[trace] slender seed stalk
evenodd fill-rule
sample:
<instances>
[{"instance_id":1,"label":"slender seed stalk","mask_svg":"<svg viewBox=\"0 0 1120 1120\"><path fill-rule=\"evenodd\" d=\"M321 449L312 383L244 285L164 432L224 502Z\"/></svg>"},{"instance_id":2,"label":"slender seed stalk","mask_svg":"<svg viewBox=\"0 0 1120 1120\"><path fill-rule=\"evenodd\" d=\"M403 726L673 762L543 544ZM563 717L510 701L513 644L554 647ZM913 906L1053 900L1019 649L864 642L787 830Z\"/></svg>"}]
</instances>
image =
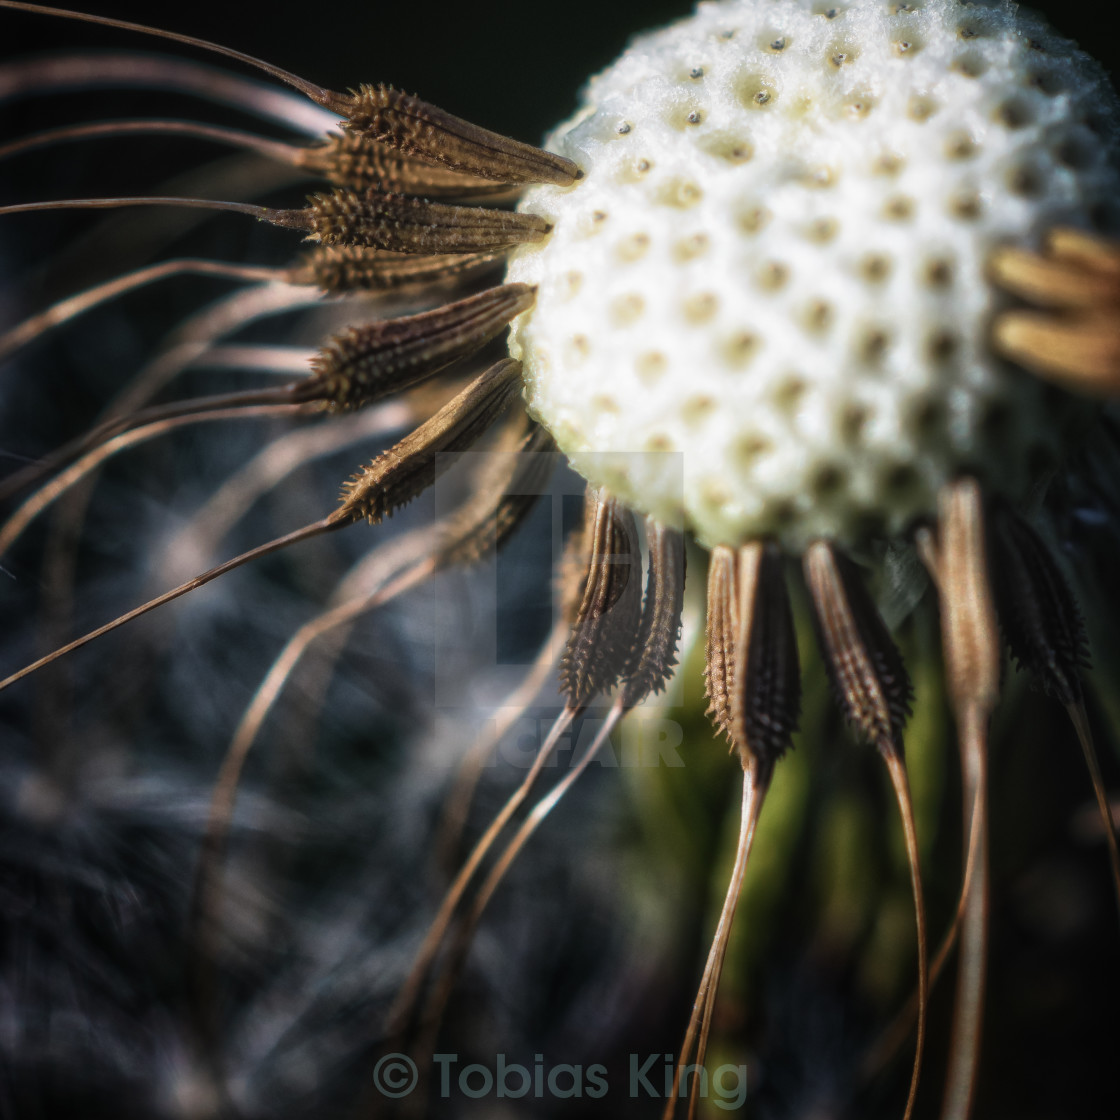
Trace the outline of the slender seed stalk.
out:
<instances>
[{"instance_id":1,"label":"slender seed stalk","mask_svg":"<svg viewBox=\"0 0 1120 1120\"><path fill-rule=\"evenodd\" d=\"M217 943L222 924L224 882L222 872L229 830L243 767L264 715L303 652L315 639L363 614L386 604L426 580L438 566L433 555L420 555L415 562L394 576L389 576L375 592L343 603L302 627L292 638L250 705L225 755L215 781L193 885L187 923L190 958L188 965L195 1018L208 1036L217 1037L219 1008L216 966L218 958ZM387 558L375 553L377 560L388 560L390 572L399 562L400 547L395 547ZM430 530L419 534L421 544L435 535Z\"/></svg>"},{"instance_id":2,"label":"slender seed stalk","mask_svg":"<svg viewBox=\"0 0 1120 1120\"><path fill-rule=\"evenodd\" d=\"M1083 699L1067 704L1067 711L1075 729L1091 779L1109 853L1115 899L1120 908L1120 849L1117 842L1116 827L1113 820Z\"/></svg>"},{"instance_id":3,"label":"slender seed stalk","mask_svg":"<svg viewBox=\"0 0 1120 1120\"><path fill-rule=\"evenodd\" d=\"M593 741L579 761L555 786L536 803L498 858L476 894L469 912L458 931L440 976L433 980L433 991L425 1007L423 1021L426 1036L417 1050L429 1062L444 1012L460 973L476 929L490 900L519 854L542 823L594 760L626 709L623 697L619 696L612 705Z\"/></svg>"},{"instance_id":4,"label":"slender seed stalk","mask_svg":"<svg viewBox=\"0 0 1120 1120\"><path fill-rule=\"evenodd\" d=\"M280 210L249 203L168 196L116 197L52 200L12 204L0 207L0 216L73 210L108 210L135 207L160 206L207 210L243 214L272 224L294 228L307 228L300 224L303 210Z\"/></svg>"},{"instance_id":5,"label":"slender seed stalk","mask_svg":"<svg viewBox=\"0 0 1120 1120\"><path fill-rule=\"evenodd\" d=\"M546 684L558 658L557 652L569 633L567 623L561 619L553 628L527 674L518 686L499 703L497 716L487 723L458 766L454 785L444 803L436 840L433 845L435 863L442 868L451 864L465 828L471 803L487 759Z\"/></svg>"},{"instance_id":6,"label":"slender seed stalk","mask_svg":"<svg viewBox=\"0 0 1120 1120\"><path fill-rule=\"evenodd\" d=\"M989 581L982 500L979 486L969 478L945 487L940 497L935 577L941 596L943 645L947 682L957 724L965 804L975 805L973 819L965 823L965 843L976 848L965 857L975 861L962 921L960 958L949 1067L941 1120L967 1120L971 1113L979 1056L988 937L988 801L987 729L999 692L998 629Z\"/></svg>"},{"instance_id":7,"label":"slender seed stalk","mask_svg":"<svg viewBox=\"0 0 1120 1120\"><path fill-rule=\"evenodd\" d=\"M59 447L56 451L29 467L17 472L0 484L0 501L4 501L51 472L70 463L70 467L26 500L0 532L0 555L6 552L31 521L72 485L119 451L183 426L211 420L261 415L260 409L267 408L267 414L292 414L309 411L308 406L297 401L290 390L263 389L214 395L149 407L127 416L109 419L85 434Z\"/></svg>"},{"instance_id":8,"label":"slender seed stalk","mask_svg":"<svg viewBox=\"0 0 1120 1120\"><path fill-rule=\"evenodd\" d=\"M580 710L568 705L554 722L532 765L519 786L507 800L498 814L479 840L448 890L418 952L409 975L393 1003L386 1018L388 1034L393 1037L400 1037L407 1029L435 958L449 929L455 912L471 881L500 834L529 794L561 736Z\"/></svg>"},{"instance_id":9,"label":"slender seed stalk","mask_svg":"<svg viewBox=\"0 0 1120 1120\"><path fill-rule=\"evenodd\" d=\"M127 612L98 628L42 657L0 681L0 692L42 668L148 613L197 589L217 578L249 562L303 541L341 528L349 523L333 515L249 550L205 572Z\"/></svg>"},{"instance_id":10,"label":"slender seed stalk","mask_svg":"<svg viewBox=\"0 0 1120 1120\"><path fill-rule=\"evenodd\" d=\"M0 7L90 23L166 39L227 57L259 70L305 94L312 101L347 118L346 127L412 155L433 159L455 169L506 182L551 182L569 186L581 175L574 162L483 129L386 85L362 85L356 93L338 93L252 56L199 38L131 22L12 0L0 0Z\"/></svg>"},{"instance_id":11,"label":"slender seed stalk","mask_svg":"<svg viewBox=\"0 0 1120 1120\"><path fill-rule=\"evenodd\" d=\"M285 143L237 129L190 121L143 118L72 125L46 130L0 146L0 160L58 144L91 139L137 135L177 136L214 142L239 148L298 167L305 149L299 145Z\"/></svg>"},{"instance_id":12,"label":"slender seed stalk","mask_svg":"<svg viewBox=\"0 0 1120 1120\"><path fill-rule=\"evenodd\" d=\"M816 541L803 556L806 582L813 599L817 626L827 668L840 704L852 726L878 749L887 766L897 800L905 840L913 892L918 950L918 1028L910 1087L904 1117L909 1120L915 1105L925 1041L928 997L928 971L924 898L921 884L920 855L903 752L903 725L908 715L913 691L900 654L869 595L847 560L831 545Z\"/></svg>"},{"instance_id":13,"label":"slender seed stalk","mask_svg":"<svg viewBox=\"0 0 1120 1120\"><path fill-rule=\"evenodd\" d=\"M928 967L927 992L931 992L936 985L952 952L956 946L963 923L980 846L980 829L983 824L983 814L979 812L979 804L975 799L968 813L969 826L965 844L966 864L956 910L937 950ZM869 1082L886 1067L913 1027L921 1007L920 975L919 985L888 1027L882 1032L861 1063L861 1077Z\"/></svg>"},{"instance_id":14,"label":"slender seed stalk","mask_svg":"<svg viewBox=\"0 0 1120 1120\"><path fill-rule=\"evenodd\" d=\"M108 300L167 278L189 275L205 276L238 281L258 281L289 280L288 270L243 265L198 259L181 259L162 262L135 270L60 301L41 312L32 316L0 335L0 361L39 338L49 330L75 319Z\"/></svg>"},{"instance_id":15,"label":"slender seed stalk","mask_svg":"<svg viewBox=\"0 0 1120 1120\"><path fill-rule=\"evenodd\" d=\"M194 47L232 59L264 72L303 93L313 100L321 102L328 91L281 68L237 50L199 38L180 33L153 28L143 24L14 0L0 0L0 7L35 14L89 23L101 26L153 36Z\"/></svg>"},{"instance_id":16,"label":"slender seed stalk","mask_svg":"<svg viewBox=\"0 0 1120 1120\"><path fill-rule=\"evenodd\" d=\"M901 754L893 752L883 754L894 789L900 813L910 872L915 915L918 961L917 1014L917 1034L911 1080L904 1116L905 1120L909 1120L915 1107L926 1038L926 1025L930 983L925 908L920 865L920 854L908 776Z\"/></svg>"},{"instance_id":17,"label":"slender seed stalk","mask_svg":"<svg viewBox=\"0 0 1120 1120\"><path fill-rule=\"evenodd\" d=\"M721 974L756 828L771 777L757 759L750 759L743 771L743 789L740 828L735 860L717 927L713 938L675 1070L671 1092L663 1113L663 1120L672 1120L694 1045L696 1049L696 1071L689 1094L689 1120L695 1116L710 1028Z\"/></svg>"}]
</instances>

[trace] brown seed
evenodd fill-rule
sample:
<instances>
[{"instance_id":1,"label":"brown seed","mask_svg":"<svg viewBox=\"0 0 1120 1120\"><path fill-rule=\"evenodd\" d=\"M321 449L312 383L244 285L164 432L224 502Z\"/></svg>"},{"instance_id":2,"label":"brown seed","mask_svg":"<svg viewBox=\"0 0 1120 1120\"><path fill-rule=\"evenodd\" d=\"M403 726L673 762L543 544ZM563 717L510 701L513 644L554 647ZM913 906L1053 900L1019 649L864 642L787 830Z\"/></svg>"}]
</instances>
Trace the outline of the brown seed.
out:
<instances>
[{"instance_id":1,"label":"brown seed","mask_svg":"<svg viewBox=\"0 0 1120 1120\"><path fill-rule=\"evenodd\" d=\"M494 459L475 485L475 492L450 525L438 549L438 564L442 566L473 564L501 548L521 524L544 491L554 466L556 446L550 435L540 426L530 422L530 429L514 452L496 452ZM517 422L522 425L527 421L523 415Z\"/></svg>"},{"instance_id":2,"label":"brown seed","mask_svg":"<svg viewBox=\"0 0 1120 1120\"><path fill-rule=\"evenodd\" d=\"M324 400L332 410L357 408L407 388L473 352L500 333L516 315L532 306L536 289L521 283L501 286L421 314L376 322L366 326L348 328L329 341L312 361L312 377L298 386L292 397L298 401Z\"/></svg>"},{"instance_id":3,"label":"brown seed","mask_svg":"<svg viewBox=\"0 0 1120 1120\"><path fill-rule=\"evenodd\" d=\"M581 174L572 161L482 128L385 84L372 85L364 84L355 92L339 96L328 106L346 117L346 129L360 132L405 154L428 159L458 171L503 183L531 183L544 182L570 186Z\"/></svg>"},{"instance_id":4,"label":"brown seed","mask_svg":"<svg viewBox=\"0 0 1120 1120\"><path fill-rule=\"evenodd\" d=\"M734 662L735 668L731 700L731 737L739 752L745 769L753 758L759 764L761 780L767 781L773 766L790 747L799 717L801 688L799 659L792 612L784 576L782 554L777 544L757 542L741 547L738 559L738 594Z\"/></svg>"},{"instance_id":5,"label":"brown seed","mask_svg":"<svg viewBox=\"0 0 1120 1120\"><path fill-rule=\"evenodd\" d=\"M651 517L645 521L649 556L646 592L638 635L628 668L624 702L626 706L634 706L651 693L658 693L667 685L677 661L677 647L680 635L685 579L685 547L683 533L665 527Z\"/></svg>"},{"instance_id":6,"label":"brown seed","mask_svg":"<svg viewBox=\"0 0 1120 1120\"><path fill-rule=\"evenodd\" d=\"M999 506L992 517L992 557L1000 578L994 584L1001 630L1013 656L1034 678L1037 685L1067 706L1081 699L1080 671L1088 666L1088 646L1083 618L1068 585L1049 550L1034 530L1006 506Z\"/></svg>"},{"instance_id":7,"label":"brown seed","mask_svg":"<svg viewBox=\"0 0 1120 1120\"><path fill-rule=\"evenodd\" d=\"M452 456L444 453L468 449L513 401L519 389L520 362L506 359L493 365L429 420L375 460L343 486L342 504L328 519L332 524L352 522L364 518L375 524L431 486L439 473L449 468Z\"/></svg>"},{"instance_id":8,"label":"brown seed","mask_svg":"<svg viewBox=\"0 0 1120 1120\"><path fill-rule=\"evenodd\" d=\"M330 294L357 291L382 291L429 285L448 284L461 277L495 268L504 260L504 252L423 255L396 253L368 246L348 245L318 245L304 253L299 263L286 277L289 283L313 285Z\"/></svg>"},{"instance_id":9,"label":"brown seed","mask_svg":"<svg viewBox=\"0 0 1120 1120\"><path fill-rule=\"evenodd\" d=\"M405 156L361 133L349 131L339 134L331 134L323 142L302 150L297 162L308 170L325 178L338 188L362 190L372 187L387 191L435 197L463 197L482 194L504 196L511 193L507 185L492 180L462 173L438 164Z\"/></svg>"},{"instance_id":10,"label":"brown seed","mask_svg":"<svg viewBox=\"0 0 1120 1120\"><path fill-rule=\"evenodd\" d=\"M1120 305L1120 274L1090 267L1080 260L1063 261L1038 255L1009 245L998 250L989 259L988 270L991 280L1024 300L1047 307L1088 309L1105 305Z\"/></svg>"},{"instance_id":11,"label":"brown seed","mask_svg":"<svg viewBox=\"0 0 1120 1120\"><path fill-rule=\"evenodd\" d=\"M707 590L707 613L705 670L706 692L709 702L707 713L719 731L727 735L732 742L731 722L732 692L734 685L736 618L738 607L737 558L735 552L727 546L719 545L710 554Z\"/></svg>"},{"instance_id":12,"label":"brown seed","mask_svg":"<svg viewBox=\"0 0 1120 1120\"><path fill-rule=\"evenodd\" d=\"M830 542L816 541L806 551L803 561L806 583L813 599L814 617L826 668L846 718L857 730L884 753L902 754L902 729L909 712L913 691L901 657L872 599L849 561Z\"/></svg>"},{"instance_id":13,"label":"brown seed","mask_svg":"<svg viewBox=\"0 0 1120 1120\"><path fill-rule=\"evenodd\" d=\"M339 191L311 196L308 210L291 212L301 217L289 223L309 230L311 238L327 244L358 244L401 252L427 254L485 252L541 240L550 228L547 222L535 215L482 208L449 205L371 189L363 193Z\"/></svg>"},{"instance_id":14,"label":"brown seed","mask_svg":"<svg viewBox=\"0 0 1120 1120\"><path fill-rule=\"evenodd\" d=\"M599 693L608 691L625 672L638 635L641 607L640 553L634 517L619 501L600 491L587 533L586 572L582 596L560 667L561 685L572 707L583 707Z\"/></svg>"}]
</instances>

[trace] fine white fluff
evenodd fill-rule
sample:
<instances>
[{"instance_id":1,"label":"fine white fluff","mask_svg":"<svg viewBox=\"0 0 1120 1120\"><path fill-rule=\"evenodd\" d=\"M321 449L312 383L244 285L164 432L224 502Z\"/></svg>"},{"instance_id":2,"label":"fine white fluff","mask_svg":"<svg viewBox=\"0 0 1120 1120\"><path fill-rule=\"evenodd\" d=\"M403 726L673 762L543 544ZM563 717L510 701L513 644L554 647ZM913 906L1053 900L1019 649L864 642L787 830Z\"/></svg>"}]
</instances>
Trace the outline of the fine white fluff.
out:
<instances>
[{"instance_id":1,"label":"fine white fluff","mask_svg":"<svg viewBox=\"0 0 1120 1120\"><path fill-rule=\"evenodd\" d=\"M1021 496L1038 467L1061 451L1054 393L990 355L985 338L1000 297L985 280L985 259L998 243L1036 244L1041 231L1058 223L1107 226L1119 182L1113 165L1116 99L1098 66L1013 3L774 0L726 0L702 5L689 19L638 39L611 68L589 82L582 109L546 142L578 163L586 176L572 188L536 187L521 205L555 224L547 240L517 253L508 279L539 285L537 306L514 325L511 352L524 361L529 406L584 476L641 510L690 529L708 546L770 534L797 550L819 535L849 541L900 530L914 517L932 512L938 487L963 467L978 472L990 489Z\"/></svg>"}]
</instances>

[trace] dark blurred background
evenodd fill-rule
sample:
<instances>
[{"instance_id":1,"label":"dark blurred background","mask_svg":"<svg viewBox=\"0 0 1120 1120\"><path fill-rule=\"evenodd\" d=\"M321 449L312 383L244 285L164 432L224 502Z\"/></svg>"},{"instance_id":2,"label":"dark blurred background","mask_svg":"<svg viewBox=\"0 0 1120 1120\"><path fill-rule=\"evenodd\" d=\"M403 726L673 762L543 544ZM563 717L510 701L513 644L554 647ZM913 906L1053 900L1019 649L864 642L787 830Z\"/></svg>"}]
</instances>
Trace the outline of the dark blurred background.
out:
<instances>
[{"instance_id":1,"label":"dark blurred background","mask_svg":"<svg viewBox=\"0 0 1120 1120\"><path fill-rule=\"evenodd\" d=\"M638 3L568 0L561 7L502 0L481 4L379 3L296 4L291 2L227 4L202 0L183 6L135 1L97 4L99 14L150 23L232 46L333 88L344 89L365 82L389 81L478 123L530 141L573 111L581 82L614 59L634 33L686 16L689 3L648 0ZM101 47L145 46L142 37L8 12L0 44L5 55L69 44ZM1065 35L1073 39L1111 69L1116 57L1116 14L1108 4L1049 0L1024 6L1041 12Z\"/></svg>"}]
</instances>

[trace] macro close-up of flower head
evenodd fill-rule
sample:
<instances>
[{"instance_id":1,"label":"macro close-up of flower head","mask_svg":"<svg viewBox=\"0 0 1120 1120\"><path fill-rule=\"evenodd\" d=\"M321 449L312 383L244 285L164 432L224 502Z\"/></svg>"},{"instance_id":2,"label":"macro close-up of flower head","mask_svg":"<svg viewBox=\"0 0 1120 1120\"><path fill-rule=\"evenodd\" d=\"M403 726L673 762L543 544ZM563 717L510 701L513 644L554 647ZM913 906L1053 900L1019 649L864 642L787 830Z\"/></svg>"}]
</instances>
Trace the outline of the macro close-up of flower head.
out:
<instances>
[{"instance_id":1,"label":"macro close-up of flower head","mask_svg":"<svg viewBox=\"0 0 1120 1120\"><path fill-rule=\"evenodd\" d=\"M1120 782L1120 124L1109 23L1095 5L951 0L677 0L638 5L339 6L95 3L89 12L0 0L0 766L0 1117L470 1117L1045 1118L1102 1114L1116 1094Z\"/></svg>"}]
</instances>

